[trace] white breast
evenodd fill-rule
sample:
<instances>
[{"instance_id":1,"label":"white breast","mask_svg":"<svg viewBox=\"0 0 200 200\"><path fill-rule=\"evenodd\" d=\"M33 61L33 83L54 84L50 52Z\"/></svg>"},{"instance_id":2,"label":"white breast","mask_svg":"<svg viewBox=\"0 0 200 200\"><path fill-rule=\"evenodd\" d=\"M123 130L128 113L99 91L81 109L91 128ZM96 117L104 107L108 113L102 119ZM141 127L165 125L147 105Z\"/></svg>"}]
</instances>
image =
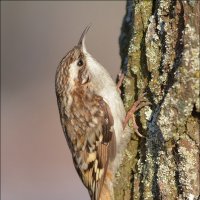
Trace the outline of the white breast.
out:
<instances>
[{"instance_id":1,"label":"white breast","mask_svg":"<svg viewBox=\"0 0 200 200\"><path fill-rule=\"evenodd\" d=\"M125 110L120 96L117 90L116 85L109 74L108 73L103 66L98 63L91 55L87 53L87 64L92 77L91 81L95 88L95 92L100 96L103 97L104 101L109 105L114 121L114 127L117 143L119 145L120 135L124 133L123 132L123 128L122 123L125 117Z\"/></svg>"}]
</instances>

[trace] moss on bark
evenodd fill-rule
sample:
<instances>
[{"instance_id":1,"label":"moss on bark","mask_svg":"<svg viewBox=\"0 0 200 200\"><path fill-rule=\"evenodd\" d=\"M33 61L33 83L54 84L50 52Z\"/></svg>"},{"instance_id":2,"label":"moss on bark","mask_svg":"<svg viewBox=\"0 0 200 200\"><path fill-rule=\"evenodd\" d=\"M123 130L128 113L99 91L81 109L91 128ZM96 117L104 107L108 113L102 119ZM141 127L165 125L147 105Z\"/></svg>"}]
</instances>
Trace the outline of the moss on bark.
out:
<instances>
[{"instance_id":1,"label":"moss on bark","mask_svg":"<svg viewBox=\"0 0 200 200\"><path fill-rule=\"evenodd\" d=\"M115 189L115 200L144 199L198 199L200 192L200 181L199 172L200 168L199 159L199 131L200 113L199 80L200 76L199 61L199 8L200 2L193 0L181 1L183 0L149 0L147 1L137 0L127 2L127 12L121 34L125 37L121 39L122 54L123 60L122 66L126 74L123 87L124 91L124 103L127 110L142 93L147 92L146 98L153 104L141 109L136 118L139 130L146 138L138 138L134 133L126 151L124 161L117 175L117 181Z\"/></svg>"}]
</instances>

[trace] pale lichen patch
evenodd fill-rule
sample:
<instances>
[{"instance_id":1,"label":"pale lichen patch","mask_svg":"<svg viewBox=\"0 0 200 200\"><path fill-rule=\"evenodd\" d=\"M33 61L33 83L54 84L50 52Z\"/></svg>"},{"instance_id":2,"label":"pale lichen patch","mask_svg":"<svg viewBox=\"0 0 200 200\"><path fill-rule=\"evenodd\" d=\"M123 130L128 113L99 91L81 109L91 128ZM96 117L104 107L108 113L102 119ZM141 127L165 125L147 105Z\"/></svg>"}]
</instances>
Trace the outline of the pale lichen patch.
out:
<instances>
[{"instance_id":1,"label":"pale lichen patch","mask_svg":"<svg viewBox=\"0 0 200 200\"><path fill-rule=\"evenodd\" d=\"M146 139L139 139L140 143L132 143L135 137L133 137L127 153L125 157L128 162L135 158L134 163L129 169L133 170L134 174L132 177L134 199L162 199L166 200L171 199L197 199L200 192L198 185L200 178L198 174L199 164L199 120L198 116L200 111L199 88L200 69L199 68L199 36L196 24L195 6L191 8L189 4L190 0L184 2L179 0L177 1L162 0L158 1L153 1L154 6L150 7L150 1L135 1L134 26L134 31L130 43L128 57L128 70L125 82L125 103L126 109L130 108L134 100L145 90L147 91L147 98L153 104L140 110L139 114L136 115L136 119L141 130L145 132ZM124 176L122 170L120 178ZM126 199L130 199L126 192ZM130 152L134 152L132 158ZM127 170L124 165L123 170ZM121 195L118 199L122 200ZM129 187L131 185L126 182ZM140 156L137 159L136 155Z\"/></svg>"}]
</instances>

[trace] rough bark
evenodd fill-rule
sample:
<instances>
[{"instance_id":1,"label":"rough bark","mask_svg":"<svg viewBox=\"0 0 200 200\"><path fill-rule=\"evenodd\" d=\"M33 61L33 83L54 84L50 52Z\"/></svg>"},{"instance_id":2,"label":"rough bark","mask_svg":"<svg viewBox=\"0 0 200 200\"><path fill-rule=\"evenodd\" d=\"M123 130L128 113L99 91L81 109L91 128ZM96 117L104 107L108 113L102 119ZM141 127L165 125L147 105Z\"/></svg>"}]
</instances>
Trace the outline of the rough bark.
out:
<instances>
[{"instance_id":1,"label":"rough bark","mask_svg":"<svg viewBox=\"0 0 200 200\"><path fill-rule=\"evenodd\" d=\"M190 0L185 1L181 0L135 0L127 2L127 12L123 23L120 41L122 61L122 68L126 73L123 87L124 95L124 103L127 110L142 93L146 92L146 98L153 104L141 109L136 115L136 121L139 126L139 130L146 138L138 138L133 132L131 140L125 152L125 157L120 169L116 175L117 181L115 188L115 200L156 199L168 200L179 199L198 199L200 194L200 145L199 125L200 119L200 111L199 80L200 76L199 61L199 9L200 1Z\"/></svg>"}]
</instances>

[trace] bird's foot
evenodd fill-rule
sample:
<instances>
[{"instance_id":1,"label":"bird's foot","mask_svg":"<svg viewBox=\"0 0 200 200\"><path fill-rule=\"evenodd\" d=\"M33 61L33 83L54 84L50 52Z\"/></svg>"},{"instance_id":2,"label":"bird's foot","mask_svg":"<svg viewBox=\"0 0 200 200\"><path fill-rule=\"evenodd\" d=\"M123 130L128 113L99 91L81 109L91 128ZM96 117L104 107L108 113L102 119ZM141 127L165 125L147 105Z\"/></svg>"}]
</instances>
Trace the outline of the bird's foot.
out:
<instances>
[{"instance_id":1,"label":"bird's foot","mask_svg":"<svg viewBox=\"0 0 200 200\"><path fill-rule=\"evenodd\" d=\"M122 70L118 75L117 89L120 94L121 94L121 89L120 88L124 79L125 76L123 72L122 74Z\"/></svg>"},{"instance_id":2,"label":"bird's foot","mask_svg":"<svg viewBox=\"0 0 200 200\"><path fill-rule=\"evenodd\" d=\"M127 113L125 119L123 123L123 128L125 128L128 123L130 119L132 119L133 125L133 127L136 133L139 137L144 137L138 130L138 126L136 122L134 113L139 110L139 109L143 107L151 104L150 102L144 99L146 93L145 93L141 95L136 102L135 101L131 108Z\"/></svg>"}]
</instances>

